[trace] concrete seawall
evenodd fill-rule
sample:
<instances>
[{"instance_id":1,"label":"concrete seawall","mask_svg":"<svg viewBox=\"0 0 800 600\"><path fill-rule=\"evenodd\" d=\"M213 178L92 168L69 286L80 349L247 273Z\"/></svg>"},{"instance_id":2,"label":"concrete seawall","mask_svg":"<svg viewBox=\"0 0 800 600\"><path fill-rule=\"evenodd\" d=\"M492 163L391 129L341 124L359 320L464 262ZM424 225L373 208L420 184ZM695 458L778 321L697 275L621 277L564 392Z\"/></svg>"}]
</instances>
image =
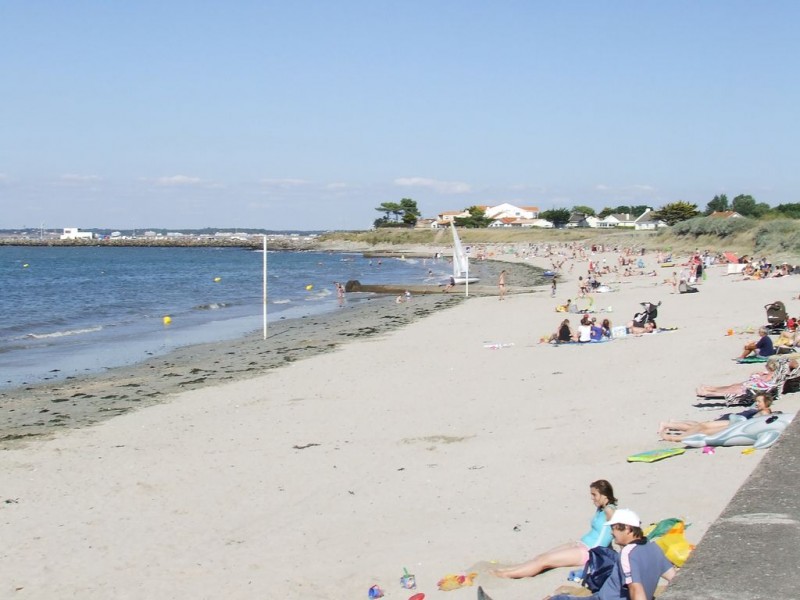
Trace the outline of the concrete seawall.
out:
<instances>
[{"instance_id":1,"label":"concrete seawall","mask_svg":"<svg viewBox=\"0 0 800 600\"><path fill-rule=\"evenodd\" d=\"M795 600L800 597L800 495L797 490L800 479L800 419L795 419L742 486L717 520L709 529L695 550L661 598L665 600Z\"/></svg>"}]
</instances>

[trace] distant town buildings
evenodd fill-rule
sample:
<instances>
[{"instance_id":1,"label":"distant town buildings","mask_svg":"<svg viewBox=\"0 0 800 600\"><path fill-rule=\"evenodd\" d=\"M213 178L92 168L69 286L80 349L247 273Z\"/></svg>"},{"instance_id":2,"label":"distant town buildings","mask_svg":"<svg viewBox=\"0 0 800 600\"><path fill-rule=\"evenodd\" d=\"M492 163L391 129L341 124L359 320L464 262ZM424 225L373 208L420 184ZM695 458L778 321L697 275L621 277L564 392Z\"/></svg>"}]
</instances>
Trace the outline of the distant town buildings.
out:
<instances>
[{"instance_id":1,"label":"distant town buildings","mask_svg":"<svg viewBox=\"0 0 800 600\"><path fill-rule=\"evenodd\" d=\"M569 228L598 228L602 229L617 228L630 228L636 230L654 230L668 225L663 221L654 217L655 213L649 207L642 215L635 217L629 214L612 214L603 218L578 212L573 212L565 226ZM511 227L526 227L553 228L553 223L544 219L539 218L540 210L535 206L518 206L508 203L504 203L493 206L480 206L484 211L485 216L491 218L490 228ZM457 218L470 217L468 210L460 211L446 211L439 213L435 219L418 219L416 228L434 229L447 227Z\"/></svg>"},{"instance_id":2,"label":"distant town buildings","mask_svg":"<svg viewBox=\"0 0 800 600\"><path fill-rule=\"evenodd\" d=\"M84 231L80 231L79 228L64 228L62 233L60 237L61 240L68 240L91 239L95 238L93 232Z\"/></svg>"}]
</instances>

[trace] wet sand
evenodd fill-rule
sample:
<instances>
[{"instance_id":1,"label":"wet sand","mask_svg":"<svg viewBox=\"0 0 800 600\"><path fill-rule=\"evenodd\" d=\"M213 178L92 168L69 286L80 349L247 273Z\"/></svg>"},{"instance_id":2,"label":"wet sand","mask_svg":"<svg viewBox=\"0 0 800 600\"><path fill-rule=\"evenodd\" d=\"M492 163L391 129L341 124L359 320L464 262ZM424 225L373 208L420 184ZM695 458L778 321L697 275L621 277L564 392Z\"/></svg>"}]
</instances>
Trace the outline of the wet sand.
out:
<instances>
[{"instance_id":1,"label":"wet sand","mask_svg":"<svg viewBox=\"0 0 800 600\"><path fill-rule=\"evenodd\" d=\"M412 302L397 304L394 297L379 296L347 304L334 312L277 322L269 325L267 340L261 331L236 340L188 346L131 366L115 368L104 372L0 391L0 448L6 448L34 438L51 435L58 429L88 426L130 411L165 401L171 394L232 381L255 377L275 368L334 349L342 344L355 339L378 336L439 310L455 305L463 299L462 294L441 294L412 297Z\"/></svg>"}]
</instances>

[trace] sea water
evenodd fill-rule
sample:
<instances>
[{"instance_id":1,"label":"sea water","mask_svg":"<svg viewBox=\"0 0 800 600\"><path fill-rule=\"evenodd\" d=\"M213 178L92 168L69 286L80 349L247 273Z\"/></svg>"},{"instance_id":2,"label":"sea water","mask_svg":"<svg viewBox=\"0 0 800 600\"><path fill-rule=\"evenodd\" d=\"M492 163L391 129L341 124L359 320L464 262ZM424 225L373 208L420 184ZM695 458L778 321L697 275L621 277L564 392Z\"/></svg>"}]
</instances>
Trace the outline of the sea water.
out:
<instances>
[{"instance_id":1,"label":"sea water","mask_svg":"<svg viewBox=\"0 0 800 600\"><path fill-rule=\"evenodd\" d=\"M135 363L181 346L240 337L262 328L263 308L263 252L240 248L72 247L0 247L0 280L3 286L0 302L0 387L8 387ZM370 284L435 284L448 278L451 267L447 260L382 258L367 259L360 254L309 252L267 252L267 321L300 317L335 310L339 306L334 281L358 280ZM348 294L347 303L358 302L360 294Z\"/></svg>"}]
</instances>

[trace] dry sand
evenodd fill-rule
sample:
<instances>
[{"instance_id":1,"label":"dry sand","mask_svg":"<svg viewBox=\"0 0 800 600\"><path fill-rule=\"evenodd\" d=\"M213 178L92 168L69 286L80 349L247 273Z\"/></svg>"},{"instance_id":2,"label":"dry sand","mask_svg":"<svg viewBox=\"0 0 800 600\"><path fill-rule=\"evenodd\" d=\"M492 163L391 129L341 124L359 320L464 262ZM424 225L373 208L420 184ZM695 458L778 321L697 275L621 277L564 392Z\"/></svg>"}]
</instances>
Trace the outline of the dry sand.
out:
<instances>
[{"instance_id":1,"label":"dry sand","mask_svg":"<svg viewBox=\"0 0 800 600\"><path fill-rule=\"evenodd\" d=\"M667 418L715 418L692 407L696 384L741 381L759 365L738 365L730 360L753 334L724 335L728 328L743 329L765 322L764 304L782 298L793 315L800 311L793 278L748 282L731 280L717 267L697 295L672 295L661 282L668 273L625 280L616 292L596 296L595 308L612 306L615 325L629 320L641 301L663 301L658 324L679 330L599 344L553 347L536 343L561 320L548 291L497 298L471 298L379 336L364 338L262 375L175 394L164 402L88 427L59 431L56 436L0 452L0 536L0 597L21 598L334 598L366 598L369 586L379 584L389 599L406 599L413 593L398 586L405 566L428 598L474 598L475 587L440 593L435 582L446 574L478 569L480 583L498 600L539 598L565 582L567 568L522 581L497 580L486 573L491 561L508 565L583 534L593 513L587 484L598 477L612 481L622 506L634 508L646 522L679 515L691 523L687 538L697 542L763 454L744 455L732 447L707 456L697 450L654 464L629 464L624 457L639 451L674 446L657 440L657 423ZM794 413L800 398L788 394L775 407ZM558 298L563 301L576 286L562 283ZM514 344L494 351L487 343Z\"/></svg>"}]
</instances>

